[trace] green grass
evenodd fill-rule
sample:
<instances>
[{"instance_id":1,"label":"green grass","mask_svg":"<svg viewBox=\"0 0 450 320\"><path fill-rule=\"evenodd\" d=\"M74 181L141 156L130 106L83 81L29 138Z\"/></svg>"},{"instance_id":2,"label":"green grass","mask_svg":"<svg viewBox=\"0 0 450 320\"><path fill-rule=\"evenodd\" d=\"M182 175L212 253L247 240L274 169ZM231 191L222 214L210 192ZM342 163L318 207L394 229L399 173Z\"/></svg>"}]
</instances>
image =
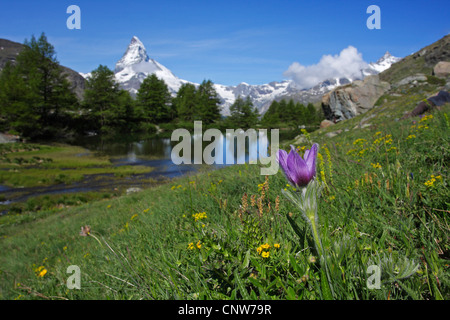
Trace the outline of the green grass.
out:
<instances>
[{"instance_id":1,"label":"green grass","mask_svg":"<svg viewBox=\"0 0 450 320\"><path fill-rule=\"evenodd\" d=\"M15 143L13 144L8 144L0 145L0 168L14 168L18 165L39 165L40 167L63 168L73 168L109 166L111 163L107 157L95 155L82 147L57 144L52 145L32 144Z\"/></svg>"},{"instance_id":2,"label":"green grass","mask_svg":"<svg viewBox=\"0 0 450 320\"><path fill-rule=\"evenodd\" d=\"M87 150L80 147L64 145L44 145L15 143L11 144L0 145L0 184L12 187L32 187L47 186L64 183L68 184L81 181L87 176L98 175L106 175L111 174L117 177L121 177L151 172L153 168L145 166L125 166L113 167L108 157L95 155Z\"/></svg>"},{"instance_id":3,"label":"green grass","mask_svg":"<svg viewBox=\"0 0 450 320\"><path fill-rule=\"evenodd\" d=\"M38 168L13 169L3 172L0 171L0 183L6 185L14 187L25 187L46 186L63 183L67 184L82 181L86 176L104 174L112 174L117 177L129 176L130 175L147 173L153 170L151 167L141 166L122 166L118 167L92 168L78 168L68 169L50 168L52 169Z\"/></svg>"},{"instance_id":4,"label":"green grass","mask_svg":"<svg viewBox=\"0 0 450 320\"><path fill-rule=\"evenodd\" d=\"M319 230L327 257L328 277L324 271L313 248L311 232L296 209L281 195L281 190L288 187L282 173L268 177L260 176L259 165L241 165L186 177L131 195L91 202L74 207L42 212L0 228L0 299L309 299L450 299L449 261L450 257L449 218L449 105L421 120L417 118L396 121L395 117L412 106L397 111L400 101L388 102L373 111L372 126L364 129L352 128L370 113L310 134L310 139L321 145L318 166L318 178L327 185L319 203ZM67 268L72 265L80 266L82 290L69 290L66 285L68 277ZM367 269L372 265L381 266L381 289L368 289L367 281L371 274ZM331 139L325 138L325 132L343 128L342 133ZM90 236L80 236L81 226L91 226ZM297 222L298 229L293 229L289 220ZM331 284L332 292L327 289L327 281ZM386 117L392 111L395 115Z\"/></svg>"}]
</instances>

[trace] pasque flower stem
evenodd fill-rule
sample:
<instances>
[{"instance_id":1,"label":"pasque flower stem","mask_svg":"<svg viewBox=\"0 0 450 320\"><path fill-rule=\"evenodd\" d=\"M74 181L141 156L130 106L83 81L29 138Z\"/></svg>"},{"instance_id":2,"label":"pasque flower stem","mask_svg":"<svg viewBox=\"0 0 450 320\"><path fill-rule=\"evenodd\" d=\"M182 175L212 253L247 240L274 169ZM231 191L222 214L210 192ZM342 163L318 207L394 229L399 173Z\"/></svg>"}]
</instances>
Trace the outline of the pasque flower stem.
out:
<instances>
[{"instance_id":1,"label":"pasque flower stem","mask_svg":"<svg viewBox=\"0 0 450 320\"><path fill-rule=\"evenodd\" d=\"M318 213L317 215L318 200L320 197L323 184L315 179L316 173L316 161L319 145L315 143L310 150L306 150L303 158L296 152L293 145L289 154L283 150L278 151L278 160L283 170L288 181L300 189L300 192L292 192L286 189L281 191L299 210L302 214L305 220L310 224L313 237L322 267L321 271L324 276L321 278L324 296L328 299L332 299L334 295L326 261L326 257L319 233L318 226ZM295 231L299 228L291 218L289 221L293 226Z\"/></svg>"},{"instance_id":2,"label":"pasque flower stem","mask_svg":"<svg viewBox=\"0 0 450 320\"><path fill-rule=\"evenodd\" d=\"M324 254L321 241L316 223L315 218L313 215L312 219L310 218L311 227L314 240L315 243L317 248L318 254L321 256L325 255Z\"/></svg>"}]
</instances>

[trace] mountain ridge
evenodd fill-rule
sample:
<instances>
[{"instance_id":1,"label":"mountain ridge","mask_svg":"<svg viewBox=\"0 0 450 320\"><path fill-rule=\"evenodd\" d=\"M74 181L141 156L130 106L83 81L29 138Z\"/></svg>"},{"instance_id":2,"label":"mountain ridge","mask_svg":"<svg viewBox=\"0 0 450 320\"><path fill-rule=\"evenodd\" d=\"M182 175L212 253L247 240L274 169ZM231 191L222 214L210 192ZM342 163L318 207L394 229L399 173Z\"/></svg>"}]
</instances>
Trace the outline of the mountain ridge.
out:
<instances>
[{"instance_id":1,"label":"mountain ridge","mask_svg":"<svg viewBox=\"0 0 450 320\"><path fill-rule=\"evenodd\" d=\"M259 110L260 114L265 114L273 100L290 99L304 104L320 102L323 95L340 86L359 79L342 78L327 79L308 89L299 89L293 80L274 81L266 84L258 85L253 85L243 82L233 86L218 84L213 84L222 103L222 115L229 116L229 108L239 96L245 98L250 97L255 107ZM150 57L144 45L137 36L133 36L123 56L117 62L114 70L116 79L120 86L135 96L141 84L146 77L153 73L165 81L172 95L176 94L181 85L191 83L197 86L200 84L179 78L169 69ZM0 69L9 61L14 62L23 45L6 39L0 39ZM382 72L401 59L394 57L387 51L377 62L370 63L367 68L361 71L361 78ZM85 73L77 72L67 67L61 66L67 75L77 96L82 99L85 86L85 79L89 78L91 73Z\"/></svg>"},{"instance_id":2,"label":"mountain ridge","mask_svg":"<svg viewBox=\"0 0 450 320\"><path fill-rule=\"evenodd\" d=\"M242 98L250 97L255 107L259 110L260 114L265 113L273 100L290 99L306 104L310 102L314 103L320 101L323 95L328 92L341 85L347 84L359 79L342 78L327 79L308 89L299 89L293 80L274 81L267 84L257 85L253 85L243 82L234 86L230 86L219 84L213 84L222 102L222 115L229 115L229 108L240 95ZM153 73L165 81L172 95L174 96L183 83L191 83L198 86L199 84L186 80L181 79L174 75L173 72L149 56L144 45L137 36L133 36L130 43L121 59L116 64L115 69L116 79L123 89L127 90L133 95L135 95L144 79L149 75ZM393 57L388 51L376 62L372 62L363 70L361 70L361 79L366 76L380 73L390 67L393 63L398 62L401 58Z\"/></svg>"}]
</instances>

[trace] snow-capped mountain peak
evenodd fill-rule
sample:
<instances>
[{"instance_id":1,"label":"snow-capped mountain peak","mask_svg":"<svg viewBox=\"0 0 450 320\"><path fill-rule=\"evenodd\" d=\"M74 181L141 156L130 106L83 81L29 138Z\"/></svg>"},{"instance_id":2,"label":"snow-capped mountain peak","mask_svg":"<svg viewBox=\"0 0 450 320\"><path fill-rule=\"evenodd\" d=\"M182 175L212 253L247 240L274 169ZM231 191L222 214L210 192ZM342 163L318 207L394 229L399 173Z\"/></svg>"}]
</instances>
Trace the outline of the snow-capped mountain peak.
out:
<instances>
[{"instance_id":1,"label":"snow-capped mountain peak","mask_svg":"<svg viewBox=\"0 0 450 320\"><path fill-rule=\"evenodd\" d=\"M121 84L122 88L129 90L133 95L137 92L141 84L145 78L154 73L159 78L164 80L172 93L176 93L183 83L188 82L178 78L168 69L154 60L150 58L144 45L137 36L133 36L129 45L124 55L116 64L115 71L116 80Z\"/></svg>"},{"instance_id":2,"label":"snow-capped mountain peak","mask_svg":"<svg viewBox=\"0 0 450 320\"><path fill-rule=\"evenodd\" d=\"M396 57L392 56L388 51L376 62L371 62L367 68L363 70L363 74L364 76L373 74L377 74L382 72L390 68L392 64L393 64L401 60L401 58Z\"/></svg>"},{"instance_id":3,"label":"snow-capped mountain peak","mask_svg":"<svg viewBox=\"0 0 450 320\"><path fill-rule=\"evenodd\" d=\"M117 62L115 71L116 73L121 71L125 68L130 65L138 64L142 62L148 62L150 59L148 55L145 47L143 43L134 35L125 53L121 59Z\"/></svg>"}]
</instances>

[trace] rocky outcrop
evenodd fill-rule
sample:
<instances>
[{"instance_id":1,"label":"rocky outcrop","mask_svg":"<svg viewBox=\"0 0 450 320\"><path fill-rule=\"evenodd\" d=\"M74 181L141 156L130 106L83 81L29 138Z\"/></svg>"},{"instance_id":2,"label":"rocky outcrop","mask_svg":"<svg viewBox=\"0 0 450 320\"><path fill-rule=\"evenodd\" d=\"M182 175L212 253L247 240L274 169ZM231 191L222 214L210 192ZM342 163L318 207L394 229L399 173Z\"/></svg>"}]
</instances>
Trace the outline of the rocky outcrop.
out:
<instances>
[{"instance_id":1,"label":"rocky outcrop","mask_svg":"<svg viewBox=\"0 0 450 320\"><path fill-rule=\"evenodd\" d=\"M437 64L442 61L450 61L450 35L446 35L440 40L428 46L416 54L424 58L425 66L432 68Z\"/></svg>"},{"instance_id":2,"label":"rocky outcrop","mask_svg":"<svg viewBox=\"0 0 450 320\"><path fill-rule=\"evenodd\" d=\"M356 116L364 113L373 108L376 101L386 92L390 89L390 84L386 82L380 81L378 75L367 76L363 81L355 81L350 85L338 88L324 95L322 101L322 106L324 114L327 120L334 121L336 122L352 118Z\"/></svg>"},{"instance_id":3,"label":"rocky outcrop","mask_svg":"<svg viewBox=\"0 0 450 320\"><path fill-rule=\"evenodd\" d=\"M0 133L0 144L7 143L13 143L18 142L20 141L20 137L18 136L7 134Z\"/></svg>"},{"instance_id":4,"label":"rocky outcrop","mask_svg":"<svg viewBox=\"0 0 450 320\"><path fill-rule=\"evenodd\" d=\"M433 70L433 75L435 75L437 77L445 78L450 76L450 62L444 61L439 61L441 62L437 63Z\"/></svg>"},{"instance_id":5,"label":"rocky outcrop","mask_svg":"<svg viewBox=\"0 0 450 320\"><path fill-rule=\"evenodd\" d=\"M394 84L393 85L394 88L410 84L414 84L420 81L427 81L427 77L423 74L421 73L420 73L404 78L398 82Z\"/></svg>"},{"instance_id":6,"label":"rocky outcrop","mask_svg":"<svg viewBox=\"0 0 450 320\"><path fill-rule=\"evenodd\" d=\"M333 122L329 120L323 120L320 125L320 127L321 129L326 128L330 126L334 125L334 122Z\"/></svg>"},{"instance_id":7,"label":"rocky outcrop","mask_svg":"<svg viewBox=\"0 0 450 320\"><path fill-rule=\"evenodd\" d=\"M441 91L436 94L418 103L414 110L410 112L405 114L402 118L402 119L406 119L412 117L418 116L423 114L437 107L439 107L447 103L450 103L450 95L448 91Z\"/></svg>"}]
</instances>

